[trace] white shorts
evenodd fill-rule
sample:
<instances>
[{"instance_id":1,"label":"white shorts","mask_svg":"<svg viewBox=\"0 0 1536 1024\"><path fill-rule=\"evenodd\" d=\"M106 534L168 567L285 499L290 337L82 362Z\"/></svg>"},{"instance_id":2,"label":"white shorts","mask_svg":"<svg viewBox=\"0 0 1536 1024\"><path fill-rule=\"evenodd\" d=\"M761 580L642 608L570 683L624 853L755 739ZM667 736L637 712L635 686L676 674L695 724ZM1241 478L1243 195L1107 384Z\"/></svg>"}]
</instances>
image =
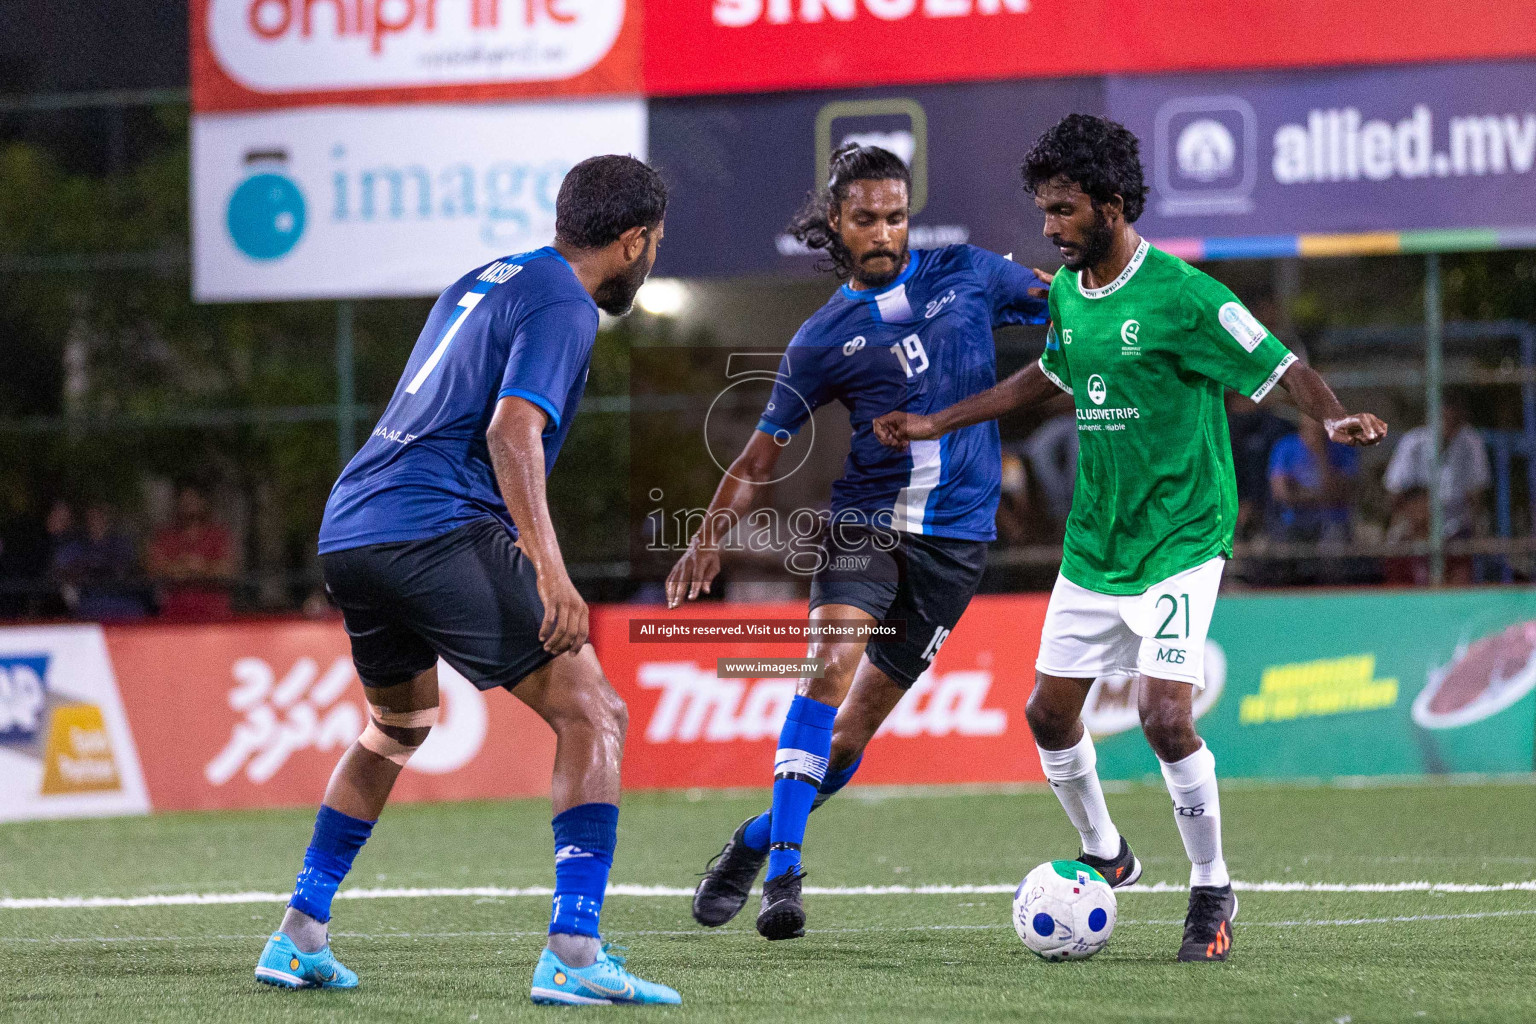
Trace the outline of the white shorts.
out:
<instances>
[{"instance_id":1,"label":"white shorts","mask_svg":"<svg viewBox=\"0 0 1536 1024\"><path fill-rule=\"evenodd\" d=\"M1154 678L1182 681L1203 689L1206 639L1225 562L1220 556L1159 582L1141 595L1115 596L1090 591L1058 575L1048 607L1036 667L1042 673L1056 677L1091 679L1117 671L1141 673Z\"/></svg>"}]
</instances>

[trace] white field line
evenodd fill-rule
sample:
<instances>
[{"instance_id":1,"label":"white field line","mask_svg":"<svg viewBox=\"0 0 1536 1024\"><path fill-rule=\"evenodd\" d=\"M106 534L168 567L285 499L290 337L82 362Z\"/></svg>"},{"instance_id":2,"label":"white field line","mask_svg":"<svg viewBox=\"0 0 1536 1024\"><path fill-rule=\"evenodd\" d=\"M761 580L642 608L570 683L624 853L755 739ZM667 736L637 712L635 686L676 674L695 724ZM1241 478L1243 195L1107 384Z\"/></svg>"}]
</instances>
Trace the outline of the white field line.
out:
<instances>
[{"instance_id":1,"label":"white field line","mask_svg":"<svg viewBox=\"0 0 1536 1024\"><path fill-rule=\"evenodd\" d=\"M1312 927L1336 927L1454 921L1536 916L1536 910L1508 910L1454 914L1404 915L1385 917L1337 919L1305 919L1278 921L1243 921L1239 927L1264 927L1290 929ZM262 940L267 932L249 934L174 936L165 935L17 937L0 937L0 942L36 945L57 944L84 944L254 942ZM475 938L546 939L546 931L489 931L411 932L400 931L381 933L335 932L337 938L370 941L405 940L445 940ZM808 929L808 934L839 934L968 931L1007 931L1008 924L946 924L921 926ZM742 928L707 931L698 928L689 930L644 930L613 932L612 937L691 937L706 938L724 935L751 935L750 930ZM1119 919L1116 926L1182 926L1182 919Z\"/></svg>"},{"instance_id":2,"label":"white field line","mask_svg":"<svg viewBox=\"0 0 1536 1024\"><path fill-rule=\"evenodd\" d=\"M163 894L122 897L14 897L0 899L0 910L131 908L169 906L282 903L289 901L290 893L249 891L245 892ZM1425 892L1462 894L1481 893L1536 892L1536 880L1490 884L1471 883L1393 882L1388 883L1256 882L1233 881L1237 891L1275 893L1386 893ZM521 887L430 887L416 888L386 887L345 889L337 893L336 900L479 897L484 898L550 897L554 889L546 886ZM1000 884L961 884L955 885L804 887L805 895L830 896L888 896L1000 894L1013 893L1015 886ZM693 895L693 889L672 886L616 884L607 889L609 896L684 897ZM1117 893L1173 893L1187 891L1187 886L1161 882L1150 885L1138 884L1118 889Z\"/></svg>"}]
</instances>

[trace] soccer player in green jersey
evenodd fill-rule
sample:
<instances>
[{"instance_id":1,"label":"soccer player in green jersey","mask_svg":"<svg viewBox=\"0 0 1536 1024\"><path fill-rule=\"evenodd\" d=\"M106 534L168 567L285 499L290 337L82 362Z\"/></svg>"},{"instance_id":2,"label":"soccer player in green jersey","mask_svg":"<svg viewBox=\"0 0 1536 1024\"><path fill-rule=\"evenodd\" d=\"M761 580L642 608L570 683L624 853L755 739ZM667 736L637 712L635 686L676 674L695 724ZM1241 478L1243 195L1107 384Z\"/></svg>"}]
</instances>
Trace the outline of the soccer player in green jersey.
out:
<instances>
[{"instance_id":1,"label":"soccer player in green jersey","mask_svg":"<svg viewBox=\"0 0 1536 1024\"><path fill-rule=\"evenodd\" d=\"M1348 414L1323 380L1287 350L1223 285L1175 257L1150 246L1134 229L1147 195L1135 136L1119 123L1074 113L1046 132L1027 156L1022 169L1025 186L1045 216L1044 232L1061 252L1065 272L1056 273L1048 295L1052 324L1042 359L990 389L933 414L888 413L873 424L878 437L891 446L929 439L1045 400L1060 390L1073 394L1080 441L1079 469L1060 573L1048 607L1027 715L1047 777L1082 840L1081 859L1099 869L1114 886L1131 884L1142 868L1110 817L1096 772L1096 754L1079 714L1095 677L1120 670L1141 673L1139 709L1144 734L1160 761L1191 867L1191 890L1179 961L1226 960L1237 906L1223 856L1214 755L1194 730L1193 693L1204 685L1203 654L1223 566L1231 554L1238 499L1222 395L1227 387L1259 401L1278 384L1303 413L1322 422L1332 440L1349 445L1374 445L1386 435L1386 424L1369 413Z\"/></svg>"}]
</instances>

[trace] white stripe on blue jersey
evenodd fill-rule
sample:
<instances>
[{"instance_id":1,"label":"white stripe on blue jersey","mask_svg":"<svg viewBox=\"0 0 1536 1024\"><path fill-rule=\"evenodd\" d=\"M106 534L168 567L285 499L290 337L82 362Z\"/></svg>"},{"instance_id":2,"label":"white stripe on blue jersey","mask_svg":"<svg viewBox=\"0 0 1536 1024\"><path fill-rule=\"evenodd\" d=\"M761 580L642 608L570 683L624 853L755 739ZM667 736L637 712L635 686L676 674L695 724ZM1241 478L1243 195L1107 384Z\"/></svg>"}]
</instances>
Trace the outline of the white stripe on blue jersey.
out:
<instances>
[{"instance_id":1,"label":"white stripe on blue jersey","mask_svg":"<svg viewBox=\"0 0 1536 1024\"><path fill-rule=\"evenodd\" d=\"M795 433L816 408L836 399L848 409L854 436L844 474L832 489L831 514L854 510L870 522L921 534L972 540L993 540L1000 489L1000 446L995 422L967 426L937 441L915 442L904 452L882 446L870 427L876 416L901 408L918 414L937 411L996 384L993 327L1009 324L1046 322L1046 300L1029 295L1029 289L1046 287L1029 269L969 244L928 251L916 250L896 282L876 292L843 287L798 330L781 363L778 381L758 429Z\"/></svg>"}]
</instances>

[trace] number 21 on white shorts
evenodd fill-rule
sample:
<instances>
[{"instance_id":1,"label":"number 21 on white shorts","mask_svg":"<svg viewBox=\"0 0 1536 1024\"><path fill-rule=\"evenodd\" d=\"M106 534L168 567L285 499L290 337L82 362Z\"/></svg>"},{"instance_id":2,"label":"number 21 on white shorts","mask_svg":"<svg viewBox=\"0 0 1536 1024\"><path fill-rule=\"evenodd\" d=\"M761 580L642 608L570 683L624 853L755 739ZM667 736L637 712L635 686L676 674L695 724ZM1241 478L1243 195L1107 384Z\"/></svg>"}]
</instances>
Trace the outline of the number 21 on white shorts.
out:
<instances>
[{"instance_id":1,"label":"number 21 on white shorts","mask_svg":"<svg viewBox=\"0 0 1536 1024\"><path fill-rule=\"evenodd\" d=\"M1045 618L1037 670L1053 677L1089 679L1116 671L1139 672L1151 677L1182 681L1204 688L1204 649L1226 559L1218 556L1157 583L1141 595L1119 596L1092 592L1058 575Z\"/></svg>"}]
</instances>

